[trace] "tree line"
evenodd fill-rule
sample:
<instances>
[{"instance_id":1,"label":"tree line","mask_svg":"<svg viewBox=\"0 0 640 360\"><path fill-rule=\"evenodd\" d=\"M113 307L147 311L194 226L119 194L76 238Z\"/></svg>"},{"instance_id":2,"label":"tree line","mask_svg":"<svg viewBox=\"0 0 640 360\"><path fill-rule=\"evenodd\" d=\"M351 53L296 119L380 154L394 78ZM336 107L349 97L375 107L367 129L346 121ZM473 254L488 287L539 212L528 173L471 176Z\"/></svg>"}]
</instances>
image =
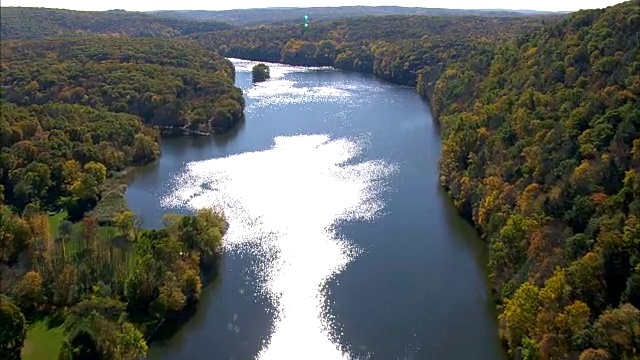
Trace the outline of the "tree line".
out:
<instances>
[{"instance_id":1,"label":"tree line","mask_svg":"<svg viewBox=\"0 0 640 360\"><path fill-rule=\"evenodd\" d=\"M206 21L191 21L187 19L179 19L136 12L117 11L95 12L58 9L19 7L2 7L0 14L0 39L35 39L51 37L65 37L99 35L137 37L158 37L173 38L199 32L207 32L231 28L232 26L224 22Z\"/></svg>"},{"instance_id":2,"label":"tree line","mask_svg":"<svg viewBox=\"0 0 640 360\"><path fill-rule=\"evenodd\" d=\"M448 189L456 205L479 229L489 245L489 279L499 298L501 336L512 357L527 359L637 359L640 354L640 150L640 1L630 1L605 9L576 12L557 23L497 45L487 66L475 67L471 61L450 65L435 85L435 94L444 130L443 153L441 161L441 184Z\"/></svg>"},{"instance_id":3,"label":"tree line","mask_svg":"<svg viewBox=\"0 0 640 360\"><path fill-rule=\"evenodd\" d=\"M513 37L519 33L536 29L547 23L558 21L559 17L554 15L516 18L499 18L472 16L454 17L442 17L398 15L394 16L353 18L313 23L306 30L299 25L264 25L197 34L188 36L204 47L216 51L225 56L270 62L280 62L295 65L320 66L334 66L341 69L374 74L388 81L400 84L416 86L420 74L426 74L426 85L436 81L447 64L465 57L472 52L480 53L502 39ZM425 96L431 95L433 85L429 85Z\"/></svg>"},{"instance_id":4,"label":"tree line","mask_svg":"<svg viewBox=\"0 0 640 360\"><path fill-rule=\"evenodd\" d=\"M467 15L494 17L521 17L528 15L546 13L542 11L483 10L430 8L414 7L387 6L338 6L340 7L274 8L241 9L216 11L200 10L170 10L152 11L148 13L158 16L186 20L196 20L204 22L216 21L245 26L267 24L299 24L304 15L308 15L312 22L349 18L349 19L368 16L417 15L461 17Z\"/></svg>"},{"instance_id":5,"label":"tree line","mask_svg":"<svg viewBox=\"0 0 640 360\"><path fill-rule=\"evenodd\" d=\"M244 100L240 89L234 86L235 69L229 61L188 41L163 39L90 37L86 38L60 38L32 41L3 41L2 88L2 97L8 101L23 106L53 102L84 105L113 112L134 114L142 118L145 123L161 127L168 131L193 133L226 132L243 119Z\"/></svg>"},{"instance_id":6,"label":"tree line","mask_svg":"<svg viewBox=\"0 0 640 360\"><path fill-rule=\"evenodd\" d=\"M169 214L163 218L163 227L158 230L140 230L133 221L119 219L115 228L100 227L94 218L87 217L77 224L65 221L53 232L47 214L31 212L21 216L14 214L8 206L0 205L1 246L0 257L0 317L3 327L0 337L0 358L5 359L19 359L26 333L27 323L26 318L36 318L43 313L60 318L64 331L64 338L58 359L138 359L147 355L147 343L165 322L175 321L198 302L205 277L216 265L226 224L221 213L210 209L202 210L193 216ZM128 249L114 246L113 240L120 237L133 242L134 248Z\"/></svg>"},{"instance_id":7,"label":"tree line","mask_svg":"<svg viewBox=\"0 0 640 360\"><path fill-rule=\"evenodd\" d=\"M65 335L59 359L137 359L146 356L147 344L164 324L177 321L192 309L198 301L203 284L215 271L226 224L221 211L203 210L193 216L165 215L162 229L143 230L135 215L126 208L118 178L130 168L150 163L160 156L160 135L169 132L178 134L225 132L243 119L244 102L241 91L234 86L235 70L229 61L186 40L153 38L67 37L41 40L3 40L0 67L0 275L0 359L20 359L28 325L42 317L62 323ZM100 217L96 210L112 206L117 210Z\"/></svg>"}]
</instances>

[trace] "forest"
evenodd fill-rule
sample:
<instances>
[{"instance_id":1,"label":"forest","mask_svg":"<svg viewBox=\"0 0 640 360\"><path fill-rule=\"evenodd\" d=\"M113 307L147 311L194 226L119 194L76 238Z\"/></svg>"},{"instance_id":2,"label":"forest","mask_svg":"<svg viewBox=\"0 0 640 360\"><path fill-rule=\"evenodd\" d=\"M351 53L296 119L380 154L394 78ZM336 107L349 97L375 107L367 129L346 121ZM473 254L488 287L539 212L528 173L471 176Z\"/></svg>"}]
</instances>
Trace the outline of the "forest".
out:
<instances>
[{"instance_id":1,"label":"forest","mask_svg":"<svg viewBox=\"0 0 640 360\"><path fill-rule=\"evenodd\" d=\"M34 39L50 37L90 36L95 35L138 37L161 37L172 38L199 32L205 32L225 29L233 27L227 23L214 21L202 22L148 15L143 13L118 11L105 12L73 11L69 10L20 7L2 7L0 14L0 39Z\"/></svg>"},{"instance_id":2,"label":"forest","mask_svg":"<svg viewBox=\"0 0 640 360\"><path fill-rule=\"evenodd\" d=\"M51 102L43 105L18 106L3 100L0 104L0 140L3 150L0 154L0 183L3 203L11 205L16 212L21 213L28 209L56 211L61 209L67 212L71 219L79 220L87 212L96 206L101 197L101 189L109 176L125 170L130 166L148 164L159 157L158 131L144 125L139 117L129 114L96 110L86 105L68 104ZM10 259L16 261L20 251L11 251Z\"/></svg>"},{"instance_id":3,"label":"forest","mask_svg":"<svg viewBox=\"0 0 640 360\"><path fill-rule=\"evenodd\" d=\"M413 15L444 16L463 16L467 15L497 17L520 17L524 15L532 15L546 13L542 11L516 10L475 10L390 6L341 6L337 7L264 8L213 11L199 10L180 10L176 11L166 10L147 12L157 16L186 20L209 21L216 21L239 25L282 24L286 23L293 24L300 23L304 15L308 15L310 19L323 21L368 16Z\"/></svg>"},{"instance_id":4,"label":"forest","mask_svg":"<svg viewBox=\"0 0 640 360\"><path fill-rule=\"evenodd\" d=\"M64 329L59 359L136 359L146 354L146 342L166 321L178 318L197 302L206 271L215 270L216 259L226 226L222 213L206 210L194 216L167 215L161 230L142 230L134 214L127 210L107 216L109 222L102 224L87 212L100 203L105 188L117 173L131 166L151 162L159 156L158 131L144 125L141 118L131 114L110 112L85 105L50 102L40 105L19 106L3 100L0 104L0 136L2 146L0 174L2 178L0 201L0 317L7 330L2 332L0 359L19 359L25 338L26 321L46 322L50 326Z\"/></svg>"},{"instance_id":5,"label":"forest","mask_svg":"<svg viewBox=\"0 0 640 360\"><path fill-rule=\"evenodd\" d=\"M394 83L413 86L420 84L419 92L430 99L435 85L447 64L465 59L478 62L478 66L487 66L495 42L514 37L520 33L529 32L560 19L559 15L513 18L498 18L473 16L453 17L439 17L398 15L393 16L341 19L315 23L311 20L309 27L305 29L300 25L265 25L206 33L194 34L188 37L209 49L214 50L225 56L272 62L280 62L295 65L324 66L334 66L340 69L369 73Z\"/></svg>"},{"instance_id":6,"label":"forest","mask_svg":"<svg viewBox=\"0 0 640 360\"><path fill-rule=\"evenodd\" d=\"M0 263L2 274L0 316L16 326L10 346L0 347L1 354L15 354L23 344L25 318L43 311L65 314L65 342L61 352L70 358L91 353L100 358L139 358L153 329L196 297L203 279L198 270L214 262L225 223L219 212L208 212L191 217L167 217L163 230L140 230L134 215L121 208L115 216L63 222L50 229L43 211L64 209L70 220L78 220L98 206L121 170L156 159L160 132L177 128L190 132L207 132L239 120L243 109L242 95L233 85L233 67L218 55L298 65L320 65L372 74L394 83L413 86L427 99L442 129L443 145L439 179L461 214L474 225L489 248L487 271L498 312L501 339L511 359L631 360L640 357L640 24L640 0L631 0L605 9L580 11L571 14L517 17L392 15L320 20L311 19L306 29L296 22L145 35L120 24L115 28L90 30L103 35L118 33L124 37L70 37L76 30L52 32L65 38L30 41L4 39L37 38L45 35L29 28L22 29L3 13L1 75L3 101L0 122L2 198L3 203ZM132 254L97 239L127 238L136 250ZM73 286L54 283L49 271L72 274ZM139 36L174 37L184 33L183 39L133 38ZM48 17L48 26L60 27L55 17ZM73 288L73 296L58 293Z\"/></svg>"},{"instance_id":7,"label":"forest","mask_svg":"<svg viewBox=\"0 0 640 360\"><path fill-rule=\"evenodd\" d=\"M192 216L166 214L161 229L145 230L136 215L129 211L124 196L128 172L133 168L153 162L161 155L159 144L162 135L210 134L226 132L243 120L244 101L241 90L234 86L235 70L231 62L184 39L101 36L78 36L30 40L3 39L0 63L0 259L0 359L56 359L138 359L146 355L148 342L173 328L192 312L198 301L202 286L215 275L223 235L227 226L221 210L203 210Z\"/></svg>"},{"instance_id":8,"label":"forest","mask_svg":"<svg viewBox=\"0 0 640 360\"><path fill-rule=\"evenodd\" d=\"M226 132L243 118L244 100L240 89L234 86L235 70L229 61L184 40L175 40L136 38L87 37L39 40L33 41L7 41L3 43L2 70L2 95L7 101L24 106L53 102L84 105L113 112L134 114L142 118L144 122L165 129L206 132Z\"/></svg>"},{"instance_id":9,"label":"forest","mask_svg":"<svg viewBox=\"0 0 640 360\"><path fill-rule=\"evenodd\" d=\"M163 219L163 228L156 230L141 230L130 213L119 216L112 227L100 226L94 218L88 217L76 223L65 220L54 228L48 215L31 210L23 215L14 214L8 206L0 205L1 245L0 259L2 279L0 290L0 318L4 328L0 335L0 357L8 360L24 358L93 359L139 359L147 354L147 342L157 334L165 323L178 322L198 302L203 284L210 277L215 275L218 254L226 226L221 213L203 209L193 216L167 214ZM41 323L44 328L63 329L58 344L51 345L25 342L27 321ZM57 353L47 353L37 347L52 347ZM44 337L39 340L48 343L56 340Z\"/></svg>"},{"instance_id":10,"label":"forest","mask_svg":"<svg viewBox=\"0 0 640 360\"><path fill-rule=\"evenodd\" d=\"M501 335L512 357L528 359L638 359L640 352L640 172L640 1L635 0L600 10L580 11L550 26L497 45L487 67L475 67L471 61L449 66L435 85L435 97L440 98L438 106L444 133L440 183L448 189L457 208L476 225L489 245L489 278L499 298Z\"/></svg>"}]
</instances>

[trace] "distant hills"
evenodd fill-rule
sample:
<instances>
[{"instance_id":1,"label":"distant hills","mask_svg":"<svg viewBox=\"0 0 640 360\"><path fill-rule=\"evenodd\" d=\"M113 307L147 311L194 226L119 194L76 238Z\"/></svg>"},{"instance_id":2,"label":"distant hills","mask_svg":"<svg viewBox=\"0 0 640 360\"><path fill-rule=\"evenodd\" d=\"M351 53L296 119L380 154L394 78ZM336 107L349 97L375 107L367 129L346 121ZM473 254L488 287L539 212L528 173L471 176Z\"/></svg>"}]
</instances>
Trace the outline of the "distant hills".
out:
<instances>
[{"instance_id":1,"label":"distant hills","mask_svg":"<svg viewBox=\"0 0 640 360\"><path fill-rule=\"evenodd\" d=\"M304 15L309 15L309 22L318 24L322 22L352 18L355 23L364 17L415 15L444 17L477 16L481 17L504 18L528 17L532 15L555 14L548 12L521 10L468 10L413 8L394 6L348 6L342 7L286 8L245 9L220 11L191 10L169 11L134 12L117 9L106 11L75 11L71 10L27 7L2 7L0 13L0 39L36 39L52 37L104 35L109 36L144 37L161 37L170 38L260 24L283 25L294 25L301 21Z\"/></svg>"},{"instance_id":2,"label":"distant hills","mask_svg":"<svg viewBox=\"0 0 640 360\"><path fill-rule=\"evenodd\" d=\"M167 18L139 12L117 11L108 11L96 12L41 8L17 7L2 7L0 14L0 38L5 39L33 39L60 36L73 36L102 35L140 37L176 37L194 33L227 29L232 26L225 23L212 21L204 22L173 18Z\"/></svg>"},{"instance_id":3,"label":"distant hills","mask_svg":"<svg viewBox=\"0 0 640 360\"><path fill-rule=\"evenodd\" d=\"M388 6L345 6L341 7L280 8L243 9L218 11L197 10L153 11L147 13L164 17L189 20L210 21L222 21L237 25L246 25L262 23L269 23L288 22L295 19L300 19L305 15L309 15L310 20L322 20L369 16L400 15L461 16L471 15L476 16L509 17L514 17L552 13L532 10L468 10L412 7Z\"/></svg>"}]
</instances>

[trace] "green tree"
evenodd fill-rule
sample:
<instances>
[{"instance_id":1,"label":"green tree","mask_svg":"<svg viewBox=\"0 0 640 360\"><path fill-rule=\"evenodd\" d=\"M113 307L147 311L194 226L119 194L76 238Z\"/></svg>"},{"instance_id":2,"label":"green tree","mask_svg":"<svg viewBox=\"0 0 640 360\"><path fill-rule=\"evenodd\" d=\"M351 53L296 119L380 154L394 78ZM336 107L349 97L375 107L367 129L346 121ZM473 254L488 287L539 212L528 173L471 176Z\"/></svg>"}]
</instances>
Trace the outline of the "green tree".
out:
<instances>
[{"instance_id":1,"label":"green tree","mask_svg":"<svg viewBox=\"0 0 640 360\"><path fill-rule=\"evenodd\" d=\"M177 274L168 272L165 273L163 285L160 286L158 297L152 306L154 308L154 312L160 317L166 317L169 313L181 310L186 305L186 297L184 294Z\"/></svg>"},{"instance_id":2,"label":"green tree","mask_svg":"<svg viewBox=\"0 0 640 360\"><path fill-rule=\"evenodd\" d=\"M582 299L590 308L598 310L602 309L605 299L605 291L606 287L604 279L604 269L602 259L596 253L590 252L582 258L570 265L567 271L568 275L568 281L571 287L573 294L578 298Z\"/></svg>"},{"instance_id":3,"label":"green tree","mask_svg":"<svg viewBox=\"0 0 640 360\"><path fill-rule=\"evenodd\" d=\"M8 360L19 360L21 357L21 351L26 335L27 326L25 318L19 308L10 301L7 297L0 295L0 322L3 326L0 326L0 358Z\"/></svg>"},{"instance_id":4,"label":"green tree","mask_svg":"<svg viewBox=\"0 0 640 360\"><path fill-rule=\"evenodd\" d=\"M134 163L143 164L148 163L155 160L159 157L159 146L151 139L147 136L140 134L136 136L134 142L133 159Z\"/></svg>"},{"instance_id":5,"label":"green tree","mask_svg":"<svg viewBox=\"0 0 640 360\"><path fill-rule=\"evenodd\" d=\"M14 263L17 259L20 253L27 249L31 236L31 230L26 222L21 218L12 214L8 207L0 205L0 235L0 262L4 262L10 264Z\"/></svg>"},{"instance_id":6,"label":"green tree","mask_svg":"<svg viewBox=\"0 0 640 360\"><path fill-rule=\"evenodd\" d=\"M270 78L270 70L268 66L267 65L263 63L259 63L252 68L252 79L254 83L256 82L260 82L265 81Z\"/></svg>"},{"instance_id":7,"label":"green tree","mask_svg":"<svg viewBox=\"0 0 640 360\"><path fill-rule=\"evenodd\" d=\"M611 360L611 358L609 354L603 349L587 349L580 354L579 360Z\"/></svg>"},{"instance_id":8,"label":"green tree","mask_svg":"<svg viewBox=\"0 0 640 360\"><path fill-rule=\"evenodd\" d=\"M137 240L137 230L140 224L136 217L134 213L130 211L125 211L116 215L116 216L113 220L114 224L128 240L133 237L133 240Z\"/></svg>"},{"instance_id":9,"label":"green tree","mask_svg":"<svg viewBox=\"0 0 640 360\"><path fill-rule=\"evenodd\" d=\"M106 179L106 168L103 164L91 161L84 166L84 173L80 181L75 182L70 189L73 196L82 201L96 202L99 197L102 185Z\"/></svg>"},{"instance_id":10,"label":"green tree","mask_svg":"<svg viewBox=\"0 0 640 360\"><path fill-rule=\"evenodd\" d=\"M147 347L143 335L130 323L123 316L125 312L125 304L113 299L94 296L79 303L71 309L65 324L65 334L67 334L67 340L60 354L61 358L80 359L86 356L102 359L139 359L147 355Z\"/></svg>"},{"instance_id":11,"label":"green tree","mask_svg":"<svg viewBox=\"0 0 640 360\"><path fill-rule=\"evenodd\" d=\"M147 355L148 348L142 333L129 322L121 322L119 325L119 329L111 334L114 336L113 345L109 350L110 355L112 359L133 360L137 360L143 358Z\"/></svg>"},{"instance_id":12,"label":"green tree","mask_svg":"<svg viewBox=\"0 0 640 360\"><path fill-rule=\"evenodd\" d=\"M595 324L597 342L602 348L607 349L610 354L615 358L623 360L627 360L636 359L640 351L640 311L630 304L624 304L618 308L605 311L598 319Z\"/></svg>"},{"instance_id":13,"label":"green tree","mask_svg":"<svg viewBox=\"0 0 640 360\"><path fill-rule=\"evenodd\" d=\"M34 271L30 271L21 277L18 283L13 290L14 295L22 307L28 308L32 308L43 301L43 280L41 275Z\"/></svg>"},{"instance_id":14,"label":"green tree","mask_svg":"<svg viewBox=\"0 0 640 360\"><path fill-rule=\"evenodd\" d=\"M74 159L64 161L62 172L63 172L63 182L64 186L68 191L75 183L80 182L83 177L83 170L79 162Z\"/></svg>"},{"instance_id":15,"label":"green tree","mask_svg":"<svg viewBox=\"0 0 640 360\"><path fill-rule=\"evenodd\" d=\"M500 319L505 325L506 332L505 336L509 343L510 351L514 351L521 345L524 338L533 332L537 316L540 309L539 290L536 286L528 282L524 282L515 293L512 299L506 301L504 312L500 315Z\"/></svg>"},{"instance_id":16,"label":"green tree","mask_svg":"<svg viewBox=\"0 0 640 360\"><path fill-rule=\"evenodd\" d=\"M181 218L181 224L180 229L181 239L187 246L188 252L196 251L200 253L204 256L211 256L219 250L222 242L223 233L225 226L222 216L211 209L205 208L198 211L196 215L192 217L185 217Z\"/></svg>"}]
</instances>

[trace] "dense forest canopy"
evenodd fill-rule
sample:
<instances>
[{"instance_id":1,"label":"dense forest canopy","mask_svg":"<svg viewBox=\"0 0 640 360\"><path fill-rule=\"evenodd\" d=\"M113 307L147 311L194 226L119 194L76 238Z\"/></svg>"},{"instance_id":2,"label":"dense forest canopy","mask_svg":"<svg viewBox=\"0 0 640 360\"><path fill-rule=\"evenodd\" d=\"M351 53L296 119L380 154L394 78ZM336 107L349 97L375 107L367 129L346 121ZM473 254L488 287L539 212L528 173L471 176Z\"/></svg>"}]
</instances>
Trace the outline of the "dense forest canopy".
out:
<instances>
[{"instance_id":1,"label":"dense forest canopy","mask_svg":"<svg viewBox=\"0 0 640 360\"><path fill-rule=\"evenodd\" d=\"M296 40L314 43L328 41L336 45L345 45L362 42L383 41L406 41L429 40L440 37L453 41L463 41L467 38L482 38L497 39L507 37L542 26L546 22L551 22L562 17L558 15L552 15L517 18L500 18L469 16L453 17L409 15L396 15L380 17L370 16L317 22L312 24L306 30L300 25L279 25L267 24L192 35L192 38L197 39L205 46L230 51L240 51L254 48L256 52L264 51L262 44L266 43L271 47L284 47L289 40ZM308 65L314 64L312 57Z\"/></svg>"},{"instance_id":2,"label":"dense forest canopy","mask_svg":"<svg viewBox=\"0 0 640 360\"><path fill-rule=\"evenodd\" d=\"M0 317L3 327L0 337L0 358L10 360L19 359L27 325L23 313L31 320L41 318L43 314L50 314L47 326L62 327L65 335L58 354L46 354L59 359L133 360L146 357L147 342L163 324L176 319L198 302L207 274L214 273L226 225L220 213L210 210L202 210L193 216L169 214L163 218L164 228L157 230L141 230L131 221L122 220L114 227L101 227L90 216L76 224L63 221L54 233L46 214L31 213L21 216L13 214L7 206L0 206L0 239L2 246L0 254ZM14 262L6 251L8 245L22 246L19 262ZM131 242L130 249L112 245L118 239Z\"/></svg>"},{"instance_id":3,"label":"dense forest canopy","mask_svg":"<svg viewBox=\"0 0 640 360\"><path fill-rule=\"evenodd\" d=\"M0 141L3 150L0 154L0 182L2 186L4 203L14 206L15 210L21 211L30 204L42 209L57 209L62 207L71 213L80 212L78 216L96 204L100 196L100 188L108 175L124 170L127 166L147 164L159 156L157 131L144 126L140 118L134 115L97 110L85 105L74 105L50 102L43 105L34 105L23 107L0 101Z\"/></svg>"},{"instance_id":4,"label":"dense forest canopy","mask_svg":"<svg viewBox=\"0 0 640 360\"><path fill-rule=\"evenodd\" d=\"M160 134L204 134L227 131L243 119L244 100L240 89L234 86L235 69L228 60L185 39L168 39L181 34L228 27L177 20L161 21L149 15L124 13L89 13L41 9L2 9L2 49L0 61L0 310L0 319L10 325L0 333L0 359L19 359L31 325L63 329L63 338L50 344L58 359L139 359L146 355L148 343L165 324L180 318L197 303L203 283L215 269L226 224L221 211L203 210L192 216L166 215L162 229L145 230L123 200L128 168L149 163L160 157ZM194 28L179 28L186 24Z\"/></svg>"},{"instance_id":5,"label":"dense forest canopy","mask_svg":"<svg viewBox=\"0 0 640 360\"><path fill-rule=\"evenodd\" d=\"M576 12L560 22L498 45L489 67L476 69L467 62L449 66L436 86L437 96L447 100L440 106L441 120L445 129L440 181L450 192L457 207L473 221L489 243L489 276L502 301L500 320L502 334L512 355L525 354L531 359L555 359L581 355L581 359L637 359L640 351L640 157L640 1L634 0L607 9Z\"/></svg>"},{"instance_id":6,"label":"dense forest canopy","mask_svg":"<svg viewBox=\"0 0 640 360\"><path fill-rule=\"evenodd\" d=\"M292 23L296 21L300 22L304 15L308 15L313 20L326 20L367 16L412 15L447 16L461 16L470 15L494 17L518 17L529 15L547 13L543 11L514 10L483 10L449 9L391 6L342 6L340 7L280 8L243 9L215 11L198 10L160 11L151 11L150 14L166 17L189 20L210 21L220 21L238 25L256 25L268 23Z\"/></svg>"},{"instance_id":7,"label":"dense forest canopy","mask_svg":"<svg viewBox=\"0 0 640 360\"><path fill-rule=\"evenodd\" d=\"M252 81L255 82L260 82L265 81L270 78L270 69L267 65L263 63L259 63L252 68Z\"/></svg>"},{"instance_id":8,"label":"dense forest canopy","mask_svg":"<svg viewBox=\"0 0 640 360\"><path fill-rule=\"evenodd\" d=\"M200 132L227 131L243 118L244 100L240 89L234 86L235 71L233 65L227 60L186 41L151 38L115 38L94 37L90 38L71 38L30 41L4 41L3 47L0 78L4 99L20 105L42 104L53 102L85 105L114 112L130 113L141 117L145 123L161 126Z\"/></svg>"},{"instance_id":9,"label":"dense forest canopy","mask_svg":"<svg viewBox=\"0 0 640 360\"><path fill-rule=\"evenodd\" d=\"M232 27L228 23L210 21L206 22L192 21L154 16L148 14L135 12L96 12L55 9L18 7L1 7L0 12L0 39L33 39L58 36L63 37L97 35L143 37L175 37L192 33L213 31Z\"/></svg>"}]
</instances>

